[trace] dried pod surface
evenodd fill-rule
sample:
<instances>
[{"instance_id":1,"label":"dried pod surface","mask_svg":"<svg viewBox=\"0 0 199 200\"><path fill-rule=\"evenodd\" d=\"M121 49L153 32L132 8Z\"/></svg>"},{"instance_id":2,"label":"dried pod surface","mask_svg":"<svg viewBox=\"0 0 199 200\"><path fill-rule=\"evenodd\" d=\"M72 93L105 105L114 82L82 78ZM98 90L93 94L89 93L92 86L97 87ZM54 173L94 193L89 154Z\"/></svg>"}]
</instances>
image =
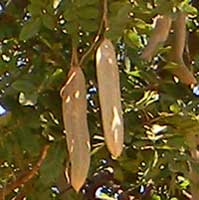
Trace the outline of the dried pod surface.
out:
<instances>
[{"instance_id":1,"label":"dried pod surface","mask_svg":"<svg viewBox=\"0 0 199 200\"><path fill-rule=\"evenodd\" d=\"M99 96L101 111L102 120L105 139L108 148L113 157L117 158L121 154L123 146L124 134L122 111L121 104L120 83L119 76L119 72L115 52L114 47L110 40L105 38L100 45L97 50L96 55L96 67L98 84L99 92Z\"/></svg>"},{"instance_id":2,"label":"dried pod surface","mask_svg":"<svg viewBox=\"0 0 199 200\"><path fill-rule=\"evenodd\" d=\"M155 27L152 34L149 39L148 43L143 52L141 56L141 58L146 60L149 61L151 60L154 55L156 50L157 50L159 44L165 42L168 36L171 25L172 20L170 16L164 15L160 16L160 15L156 17L155 22Z\"/></svg>"},{"instance_id":3,"label":"dried pod surface","mask_svg":"<svg viewBox=\"0 0 199 200\"><path fill-rule=\"evenodd\" d=\"M194 84L198 83L197 82L191 71L188 69L183 60L183 54L185 46L186 34L186 14L182 12L179 11L175 22L174 25L174 36L172 44L170 59L174 62L178 64L178 66L174 69L172 71L173 75L177 76L182 83L189 85Z\"/></svg>"},{"instance_id":4,"label":"dried pod surface","mask_svg":"<svg viewBox=\"0 0 199 200\"><path fill-rule=\"evenodd\" d=\"M172 46L172 54L173 58L171 59L181 58L183 57L184 47L185 47L186 33L186 14L182 12L179 11L177 15L177 17L175 21L174 22L174 34L173 41L174 39Z\"/></svg>"},{"instance_id":5,"label":"dried pod surface","mask_svg":"<svg viewBox=\"0 0 199 200\"><path fill-rule=\"evenodd\" d=\"M65 130L66 132L67 144L69 155L71 166L69 171L71 184L77 192L79 191L86 179L88 173L90 162L90 149L89 134L87 122L87 110L86 91L85 80L84 75L80 67L71 67L68 75L68 79L61 91L62 103L62 108L64 123Z\"/></svg>"},{"instance_id":6,"label":"dried pod surface","mask_svg":"<svg viewBox=\"0 0 199 200\"><path fill-rule=\"evenodd\" d=\"M181 82L187 85L193 85L191 84L195 85L197 82L197 81L190 70L187 67L182 59L178 60L179 61L175 60L175 61L177 64L176 68L172 70L172 74L176 76Z\"/></svg>"}]
</instances>

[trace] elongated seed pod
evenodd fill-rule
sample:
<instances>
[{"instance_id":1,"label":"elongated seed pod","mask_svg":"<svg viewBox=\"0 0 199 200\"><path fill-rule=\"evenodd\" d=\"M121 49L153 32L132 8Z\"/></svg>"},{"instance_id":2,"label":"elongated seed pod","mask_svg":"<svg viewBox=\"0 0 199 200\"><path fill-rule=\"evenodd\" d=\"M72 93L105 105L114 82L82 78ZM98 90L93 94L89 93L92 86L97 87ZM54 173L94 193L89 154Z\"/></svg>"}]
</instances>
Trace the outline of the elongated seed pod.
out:
<instances>
[{"instance_id":1,"label":"elongated seed pod","mask_svg":"<svg viewBox=\"0 0 199 200\"><path fill-rule=\"evenodd\" d=\"M175 60L175 61L177 64L176 68L175 68L171 71L173 75L174 75L183 83L187 85L194 85L198 82L197 81L193 75L193 73L188 69L183 60L184 59L178 59L180 60Z\"/></svg>"},{"instance_id":2,"label":"elongated seed pod","mask_svg":"<svg viewBox=\"0 0 199 200\"><path fill-rule=\"evenodd\" d=\"M168 36L171 25L172 20L170 16L164 15L158 15L155 20L156 20L155 27L153 31L151 36L150 37L147 45L144 49L141 55L141 58L146 60L149 61L151 60L155 53L158 47L161 43L165 42Z\"/></svg>"},{"instance_id":3,"label":"elongated seed pod","mask_svg":"<svg viewBox=\"0 0 199 200\"><path fill-rule=\"evenodd\" d=\"M124 136L122 111L121 104L120 84L119 75L119 71L117 63L116 58L114 47L110 40L105 38L100 45L97 50L96 55L96 67L98 84L99 92L99 96L101 111L102 120L105 139L108 148L113 157L117 158L122 152Z\"/></svg>"},{"instance_id":4,"label":"elongated seed pod","mask_svg":"<svg viewBox=\"0 0 199 200\"><path fill-rule=\"evenodd\" d=\"M64 124L65 129L66 133L67 144L69 155L71 165L70 168L70 172L69 172L71 184L76 191L78 192L84 183L86 179L89 168L90 162L90 149L89 134L87 122L87 108L86 91L85 80L84 75L80 67L71 67L68 75L68 79L66 83L62 89L60 93L62 98L62 108Z\"/></svg>"},{"instance_id":5,"label":"elongated seed pod","mask_svg":"<svg viewBox=\"0 0 199 200\"><path fill-rule=\"evenodd\" d=\"M174 34L172 46L172 59L176 59L181 58L183 57L184 47L185 49L186 32L186 14L182 12L179 11L177 14L176 20L174 22Z\"/></svg>"},{"instance_id":6,"label":"elongated seed pod","mask_svg":"<svg viewBox=\"0 0 199 200\"><path fill-rule=\"evenodd\" d=\"M196 84L197 82L191 71L188 69L184 62L183 58L183 54L185 46L186 34L186 14L182 12L178 11L176 20L174 24L174 34L171 51L170 56L170 60L178 64L175 69L172 70L172 74L179 78L180 81L187 85Z\"/></svg>"}]
</instances>

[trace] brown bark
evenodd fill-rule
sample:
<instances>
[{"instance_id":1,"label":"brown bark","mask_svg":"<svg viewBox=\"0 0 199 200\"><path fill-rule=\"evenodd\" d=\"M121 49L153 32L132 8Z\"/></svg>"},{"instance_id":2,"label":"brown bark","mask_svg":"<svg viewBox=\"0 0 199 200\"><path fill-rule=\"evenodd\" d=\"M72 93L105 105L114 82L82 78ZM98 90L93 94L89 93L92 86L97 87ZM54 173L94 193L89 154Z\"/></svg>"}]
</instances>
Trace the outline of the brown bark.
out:
<instances>
[{"instance_id":1,"label":"brown bark","mask_svg":"<svg viewBox=\"0 0 199 200\"><path fill-rule=\"evenodd\" d=\"M45 145L42 150L40 158L35 165L36 166L33 166L32 170L31 170L27 172L21 177L20 177L15 181L7 184L6 187L0 190L0 199L4 200L6 196L10 194L13 190L20 187L25 184L29 181L36 175L45 159L47 155L50 145Z\"/></svg>"}]
</instances>

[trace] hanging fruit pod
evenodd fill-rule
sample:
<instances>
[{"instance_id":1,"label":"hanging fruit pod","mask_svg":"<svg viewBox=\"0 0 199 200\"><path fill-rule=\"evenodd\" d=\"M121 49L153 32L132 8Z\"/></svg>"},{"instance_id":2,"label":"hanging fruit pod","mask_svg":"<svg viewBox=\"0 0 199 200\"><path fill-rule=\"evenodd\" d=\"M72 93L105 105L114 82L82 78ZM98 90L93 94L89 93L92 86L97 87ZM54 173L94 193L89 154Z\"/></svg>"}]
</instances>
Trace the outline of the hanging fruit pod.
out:
<instances>
[{"instance_id":1,"label":"hanging fruit pod","mask_svg":"<svg viewBox=\"0 0 199 200\"><path fill-rule=\"evenodd\" d=\"M173 70L172 68L171 73L175 76L183 83L187 85L197 84L197 81L190 70L188 68L185 64L183 59L183 55L185 46L186 36L186 14L180 11L178 11L176 21L175 19L174 26L174 35L171 47L170 59L171 61L176 63L177 65Z\"/></svg>"},{"instance_id":2,"label":"hanging fruit pod","mask_svg":"<svg viewBox=\"0 0 199 200\"><path fill-rule=\"evenodd\" d=\"M70 163L69 172L70 182L74 189L78 192L84 183L87 177L88 172L90 163L90 149L89 134L87 122L87 109L86 90L85 79L82 70L79 66L72 66L68 74L68 78L65 84L60 93L62 98L62 110L65 130L66 134L67 146L69 154Z\"/></svg>"},{"instance_id":3,"label":"hanging fruit pod","mask_svg":"<svg viewBox=\"0 0 199 200\"><path fill-rule=\"evenodd\" d=\"M99 96L101 111L101 115L105 140L107 145L108 149L114 158L116 158L121 155L123 147L124 135L123 121L121 101L120 87L119 72L114 47L112 43L108 38L104 38L97 50L96 55L96 69L98 85L99 92Z\"/></svg>"},{"instance_id":4,"label":"hanging fruit pod","mask_svg":"<svg viewBox=\"0 0 199 200\"><path fill-rule=\"evenodd\" d=\"M152 58L156 52L160 44L165 42L166 41L169 34L170 29L172 20L170 16L166 15L158 15L155 19L155 27L150 37L147 45L144 49L141 55L141 58L148 61L151 61Z\"/></svg>"}]
</instances>

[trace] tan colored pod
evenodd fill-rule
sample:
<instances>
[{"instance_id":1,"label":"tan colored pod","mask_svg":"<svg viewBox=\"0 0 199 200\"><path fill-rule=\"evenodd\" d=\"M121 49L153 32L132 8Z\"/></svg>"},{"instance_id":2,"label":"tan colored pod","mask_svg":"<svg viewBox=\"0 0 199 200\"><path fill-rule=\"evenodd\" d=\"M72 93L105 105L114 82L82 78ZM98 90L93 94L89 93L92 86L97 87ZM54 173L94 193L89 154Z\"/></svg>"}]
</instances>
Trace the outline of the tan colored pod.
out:
<instances>
[{"instance_id":1,"label":"tan colored pod","mask_svg":"<svg viewBox=\"0 0 199 200\"><path fill-rule=\"evenodd\" d=\"M177 65L175 69L173 71L172 69L172 74L179 78L180 81L187 85L197 84L197 81L190 70L188 69L183 60L183 54L185 46L186 34L186 14L182 12L179 11L177 14L177 17L174 24L174 34L170 56L170 60L176 63Z\"/></svg>"},{"instance_id":2,"label":"tan colored pod","mask_svg":"<svg viewBox=\"0 0 199 200\"><path fill-rule=\"evenodd\" d=\"M84 75L80 67L71 67L68 75L68 79L66 83L62 89L60 93L62 98L62 108L64 124L65 129L66 133L67 144L71 166L69 171L70 179L71 184L76 191L78 192L86 180L90 164L90 151L89 132L87 122L87 111L86 88Z\"/></svg>"},{"instance_id":3,"label":"tan colored pod","mask_svg":"<svg viewBox=\"0 0 199 200\"><path fill-rule=\"evenodd\" d=\"M170 30L172 20L170 16L164 15L158 15L155 19L155 27L153 31L151 36L150 37L147 45L144 49L141 55L141 58L146 60L149 61L150 61L156 52L157 49L160 44L166 41L167 38Z\"/></svg>"},{"instance_id":4,"label":"tan colored pod","mask_svg":"<svg viewBox=\"0 0 199 200\"><path fill-rule=\"evenodd\" d=\"M173 26L174 32L173 40L172 45L172 59L176 59L181 58L183 57L184 47L185 49L186 33L186 14L182 12L178 11L176 19L174 22Z\"/></svg>"},{"instance_id":5,"label":"tan colored pod","mask_svg":"<svg viewBox=\"0 0 199 200\"><path fill-rule=\"evenodd\" d=\"M194 85L198 82L197 81L193 75L193 73L188 69L183 60L184 59L178 59L180 60L175 60L175 61L177 64L177 66L171 71L173 75L177 77L181 82L187 85Z\"/></svg>"},{"instance_id":6,"label":"tan colored pod","mask_svg":"<svg viewBox=\"0 0 199 200\"><path fill-rule=\"evenodd\" d=\"M116 158L122 154L124 135L123 120L121 102L120 86L119 73L114 47L109 39L104 38L97 50L96 55L96 65L97 77L99 92L99 96L101 111L102 120L105 139L108 148L113 157Z\"/></svg>"}]
</instances>

